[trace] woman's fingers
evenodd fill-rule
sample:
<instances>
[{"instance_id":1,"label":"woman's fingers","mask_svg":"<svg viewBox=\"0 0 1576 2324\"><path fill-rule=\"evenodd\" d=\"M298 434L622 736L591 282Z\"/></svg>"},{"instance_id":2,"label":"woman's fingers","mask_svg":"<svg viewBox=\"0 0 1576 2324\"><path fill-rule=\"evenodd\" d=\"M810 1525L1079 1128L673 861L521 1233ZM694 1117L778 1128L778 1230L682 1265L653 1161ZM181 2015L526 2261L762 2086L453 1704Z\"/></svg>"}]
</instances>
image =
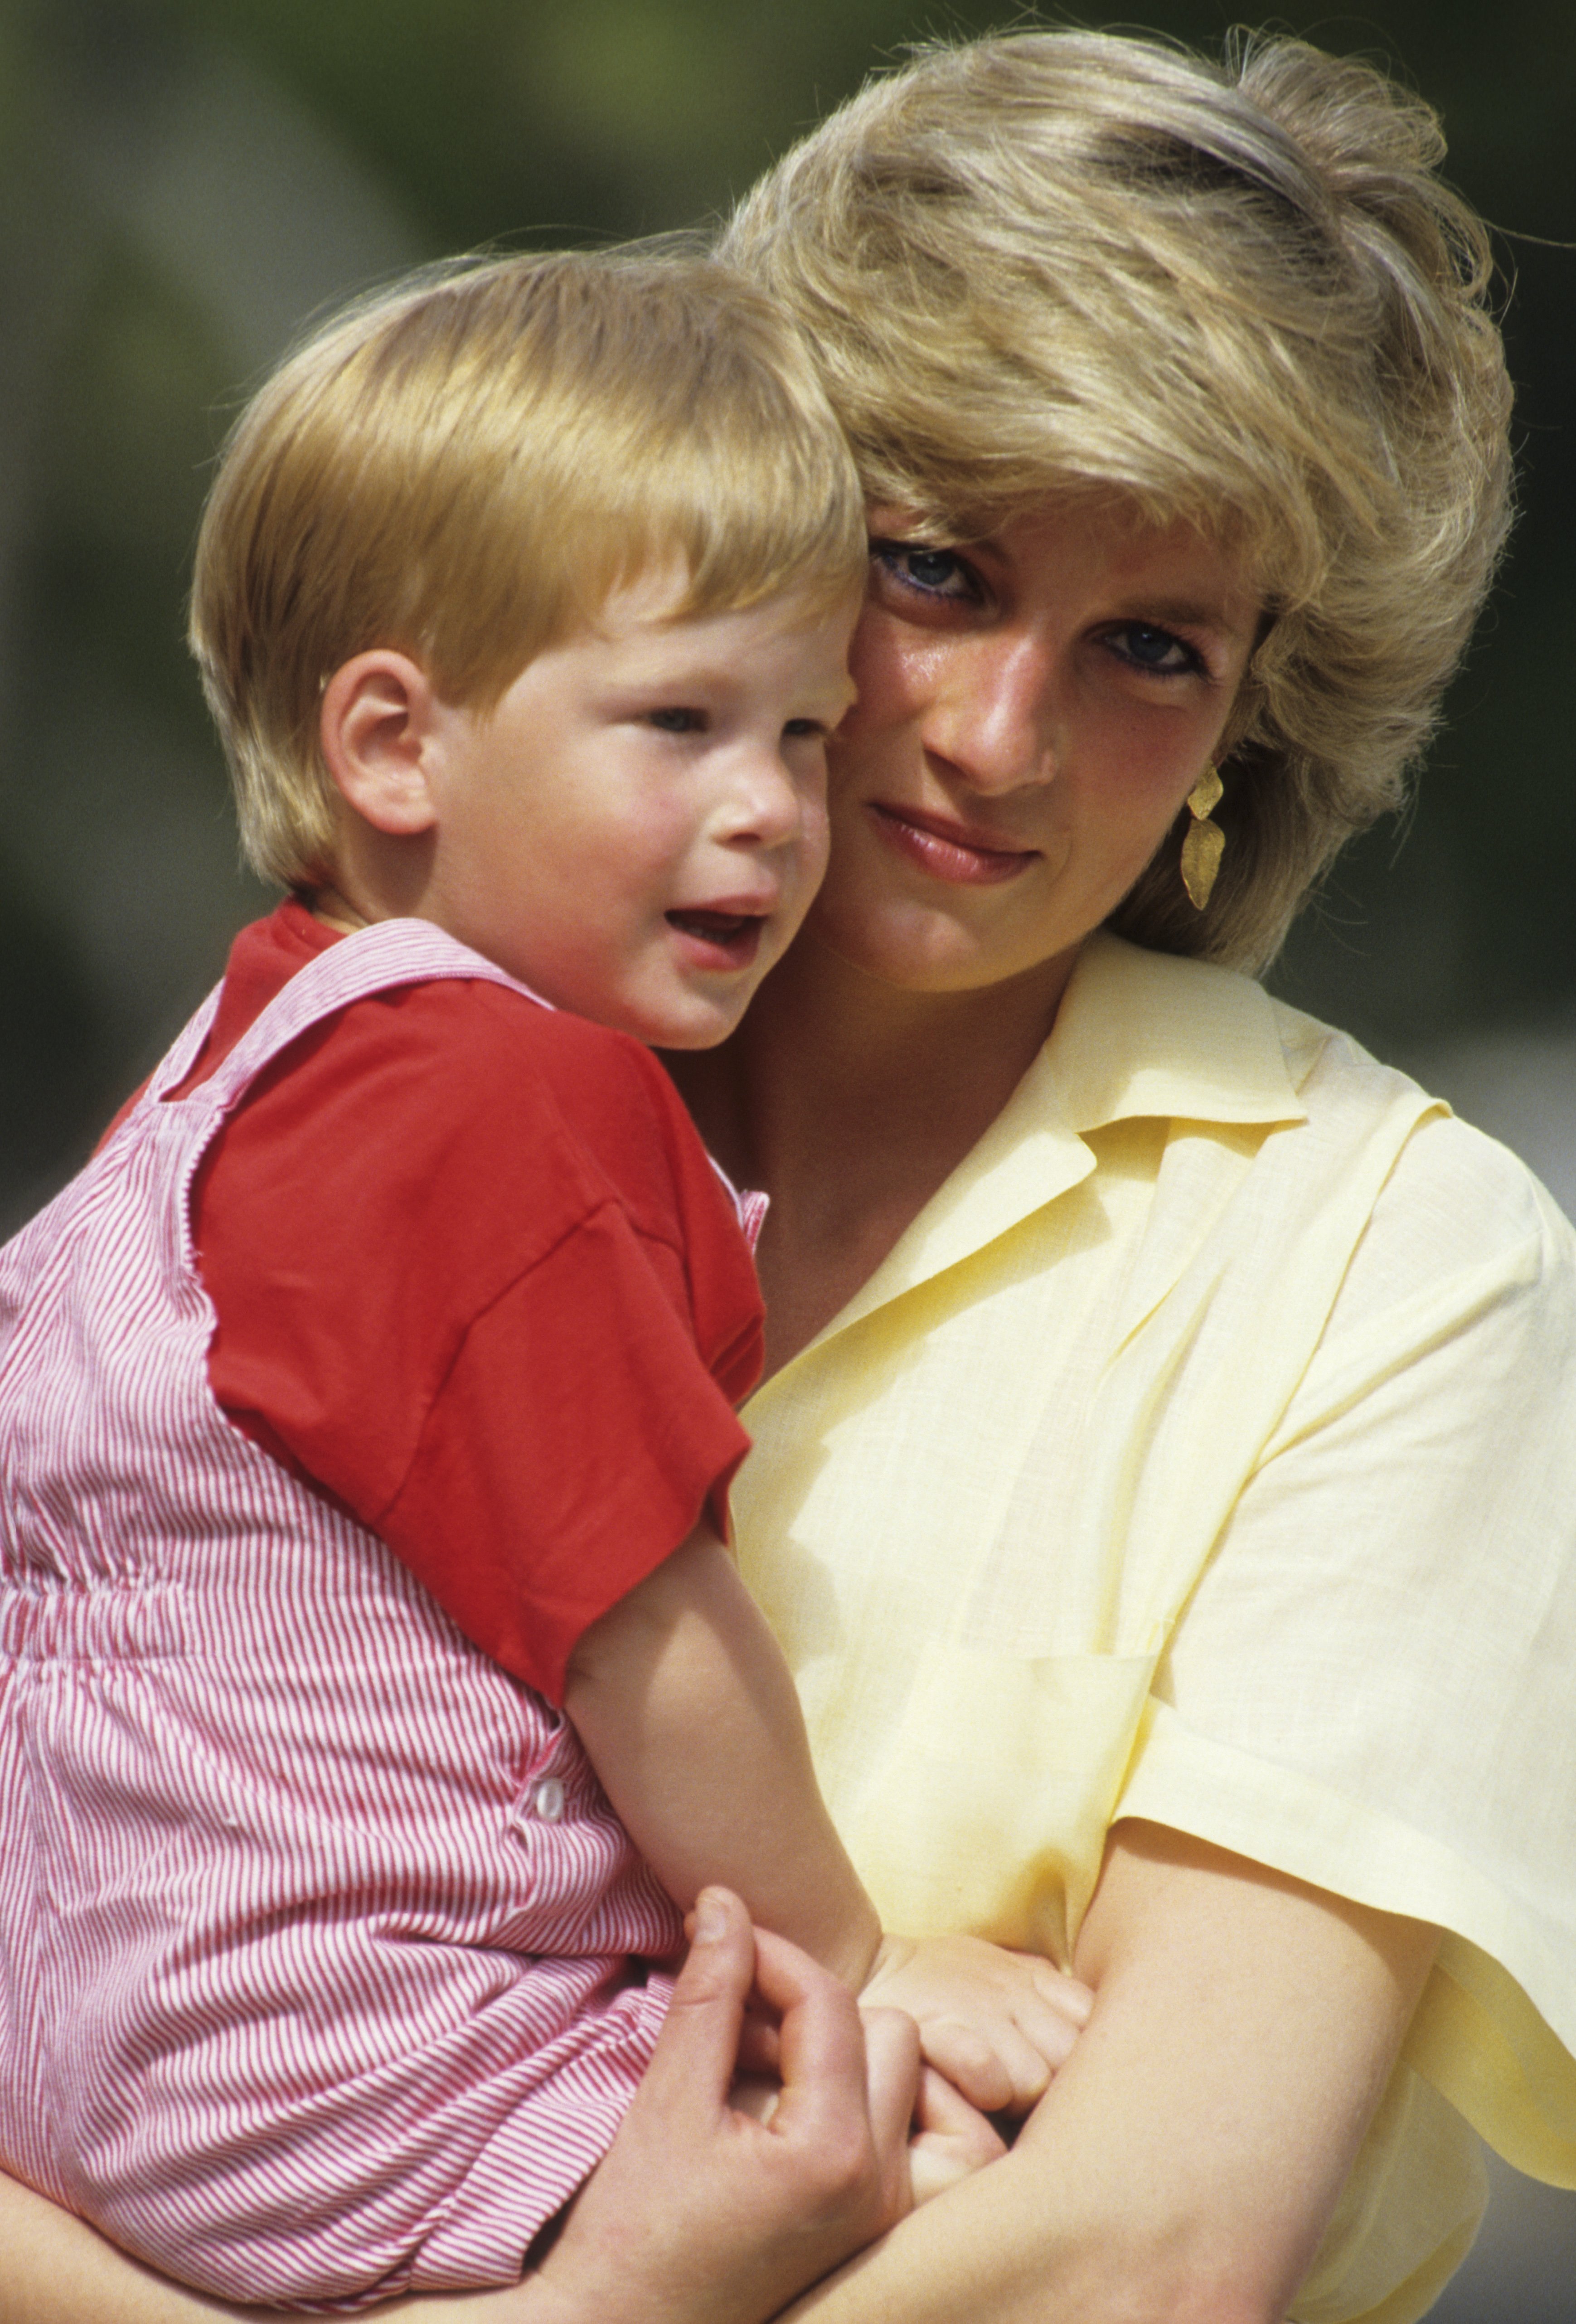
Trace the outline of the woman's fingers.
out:
<instances>
[{"instance_id":1,"label":"woman's fingers","mask_svg":"<svg viewBox=\"0 0 1576 2324\"><path fill-rule=\"evenodd\" d=\"M827 2155L834 2167L856 2129L876 2150L880 2177L887 2179L887 2159L899 2145L912 2110L918 2059L918 2035L899 2012L879 2011L866 2024L844 1988L786 1941L762 1930L756 1932L757 1990L779 2015L777 2060L784 2093L771 2126L782 2135L803 2135L811 2141L836 2138Z\"/></svg>"},{"instance_id":2,"label":"woman's fingers","mask_svg":"<svg viewBox=\"0 0 1576 2324\"><path fill-rule=\"evenodd\" d=\"M741 2030L738 2054L739 2071L778 2077L779 2069L779 2046L778 2024L753 2008L746 2012Z\"/></svg>"},{"instance_id":3,"label":"woman's fingers","mask_svg":"<svg viewBox=\"0 0 1576 2324\"><path fill-rule=\"evenodd\" d=\"M879 2141L892 2134L906 2135L917 2107L921 2069L918 2031L910 2016L899 2009L877 2008L861 2012L864 2037L868 2098L872 2129Z\"/></svg>"},{"instance_id":4,"label":"woman's fingers","mask_svg":"<svg viewBox=\"0 0 1576 2324\"><path fill-rule=\"evenodd\" d=\"M839 1981L786 1941L752 1930L742 1903L725 1890L705 1890L697 1903L692 1947L650 2064L613 2146L581 2193L536 2280L555 2317L615 2317L632 2324L757 2324L899 2217L907 2200L901 2147L913 2093L913 2036L877 2030L869 2091L866 2044L854 2000ZM769 2121L730 2102L737 2043L751 1987L779 2015L782 2093Z\"/></svg>"},{"instance_id":5,"label":"woman's fingers","mask_svg":"<svg viewBox=\"0 0 1576 2324\"><path fill-rule=\"evenodd\" d=\"M709 1887L701 1894L689 1918L690 1950L676 1981L668 2015L641 2088L652 2098L689 2098L705 2112L720 2110L733 2076L745 2008L756 1975L756 1937L742 1903L728 1890Z\"/></svg>"}]
</instances>

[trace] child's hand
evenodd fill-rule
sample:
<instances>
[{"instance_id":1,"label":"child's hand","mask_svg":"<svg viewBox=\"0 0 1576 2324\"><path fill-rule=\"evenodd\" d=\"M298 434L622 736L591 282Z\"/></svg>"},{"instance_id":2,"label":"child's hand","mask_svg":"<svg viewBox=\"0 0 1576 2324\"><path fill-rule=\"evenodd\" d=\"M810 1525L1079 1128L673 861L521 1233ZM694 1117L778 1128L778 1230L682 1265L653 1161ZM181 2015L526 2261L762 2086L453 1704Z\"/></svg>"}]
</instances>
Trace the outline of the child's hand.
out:
<instances>
[{"instance_id":1,"label":"child's hand","mask_svg":"<svg viewBox=\"0 0 1576 2324\"><path fill-rule=\"evenodd\" d=\"M861 1996L862 2003L902 2008L918 2024L923 2057L973 2106L986 2112L1027 2113L1068 2056L1088 2016L1092 1998L1089 1989L1038 1955L1010 1951L967 1935L917 1940L887 1936Z\"/></svg>"},{"instance_id":2,"label":"child's hand","mask_svg":"<svg viewBox=\"0 0 1576 2324\"><path fill-rule=\"evenodd\" d=\"M1007 2145L992 2123L934 2068L921 2066L912 2123L907 2144L907 2163L911 2201L917 2207L1008 2153ZM766 2126L773 2121L782 2094L780 2083L772 2075L747 2073L735 2076L727 2096L732 2110Z\"/></svg>"},{"instance_id":3,"label":"child's hand","mask_svg":"<svg viewBox=\"0 0 1576 2324\"><path fill-rule=\"evenodd\" d=\"M1006 2144L991 2122L936 2070L927 2065L921 2069L913 2129L907 2145L910 2190L915 2206L924 2203L1007 2153Z\"/></svg>"}]
</instances>

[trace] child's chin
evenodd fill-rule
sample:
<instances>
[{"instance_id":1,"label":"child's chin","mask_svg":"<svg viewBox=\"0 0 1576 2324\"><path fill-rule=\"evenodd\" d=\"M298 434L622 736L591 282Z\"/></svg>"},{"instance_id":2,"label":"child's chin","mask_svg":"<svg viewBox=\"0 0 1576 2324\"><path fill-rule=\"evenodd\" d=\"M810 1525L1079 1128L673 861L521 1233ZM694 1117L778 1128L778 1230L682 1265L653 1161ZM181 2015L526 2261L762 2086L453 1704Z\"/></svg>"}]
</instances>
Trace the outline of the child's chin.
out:
<instances>
[{"instance_id":1,"label":"child's chin","mask_svg":"<svg viewBox=\"0 0 1576 2324\"><path fill-rule=\"evenodd\" d=\"M728 1012L718 1012L702 1024L692 1019L661 1031L640 1034L654 1048L674 1051L702 1051L720 1045L735 1030L745 1011L742 1007Z\"/></svg>"}]
</instances>

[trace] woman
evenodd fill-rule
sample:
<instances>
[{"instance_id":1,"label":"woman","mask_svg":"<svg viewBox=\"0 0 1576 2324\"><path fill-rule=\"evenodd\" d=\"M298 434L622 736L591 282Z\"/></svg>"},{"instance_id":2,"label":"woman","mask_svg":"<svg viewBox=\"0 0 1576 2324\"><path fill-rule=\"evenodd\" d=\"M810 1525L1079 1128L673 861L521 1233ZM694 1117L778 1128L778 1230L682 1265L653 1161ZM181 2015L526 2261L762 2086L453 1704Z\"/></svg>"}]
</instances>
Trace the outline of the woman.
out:
<instances>
[{"instance_id":1,"label":"woman","mask_svg":"<svg viewBox=\"0 0 1576 2324\"><path fill-rule=\"evenodd\" d=\"M1480 227L1439 184L1433 120L1369 72L1283 42L1249 49L1224 75L1170 48L1055 33L937 51L870 88L775 170L729 228L723 248L800 313L864 466L873 504L872 585L833 772L834 867L815 918L727 1054L686 1069L696 1115L723 1161L774 1199L761 1252L779 1369L748 1414L758 1444L740 1495L741 1556L795 1664L830 1805L890 1925L969 1928L1068 1960L1097 1992L1091 2025L1009 2155L930 2204L794 2306L818 2324L1064 2317L1397 2324L1422 2314L1469 2244L1481 2200L1469 2122L1522 2167L1576 2184L1576 1806L1562 1711L1576 1638L1570 1513L1576 1505L1576 1260L1569 1231L1521 1168L1405 1083L1248 982L1342 839L1396 798L1486 587L1504 530L1507 396Z\"/></svg>"}]
</instances>

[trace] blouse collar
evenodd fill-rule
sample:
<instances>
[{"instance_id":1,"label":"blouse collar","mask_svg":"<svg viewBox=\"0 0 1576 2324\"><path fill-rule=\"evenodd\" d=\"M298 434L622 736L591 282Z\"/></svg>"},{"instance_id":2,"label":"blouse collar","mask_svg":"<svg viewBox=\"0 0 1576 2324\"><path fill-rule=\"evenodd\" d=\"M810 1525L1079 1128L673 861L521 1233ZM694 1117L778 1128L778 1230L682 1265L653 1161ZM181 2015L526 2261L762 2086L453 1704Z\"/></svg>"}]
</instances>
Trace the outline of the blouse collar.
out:
<instances>
[{"instance_id":1,"label":"blouse collar","mask_svg":"<svg viewBox=\"0 0 1576 2324\"><path fill-rule=\"evenodd\" d=\"M1053 1031L1000 1114L853 1300L812 1346L972 1255L1087 1177L1096 1167L1089 1136L1120 1120L1157 1117L1210 1124L1278 1126L1307 1118L1293 1079L1294 1065L1305 1070L1304 1027L1316 1038L1321 1029L1276 1006L1253 980L1210 964L1153 953L1101 931L1086 941L1062 1000Z\"/></svg>"}]
</instances>

